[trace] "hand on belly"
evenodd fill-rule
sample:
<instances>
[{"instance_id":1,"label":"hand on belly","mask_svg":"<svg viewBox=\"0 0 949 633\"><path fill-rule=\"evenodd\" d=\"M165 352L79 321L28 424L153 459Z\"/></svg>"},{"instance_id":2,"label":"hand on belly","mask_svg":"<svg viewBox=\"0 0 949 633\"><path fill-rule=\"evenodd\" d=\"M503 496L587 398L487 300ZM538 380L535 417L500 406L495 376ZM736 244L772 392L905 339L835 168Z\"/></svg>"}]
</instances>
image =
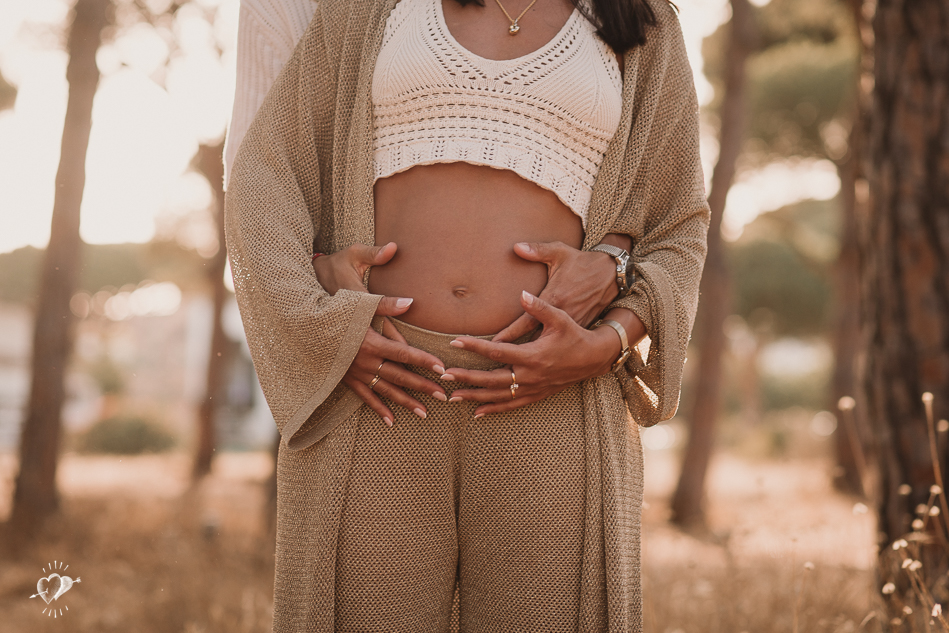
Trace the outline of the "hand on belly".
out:
<instances>
[{"instance_id":1,"label":"hand on belly","mask_svg":"<svg viewBox=\"0 0 949 633\"><path fill-rule=\"evenodd\" d=\"M417 167L377 182L375 189L376 244L395 242L399 248L390 263L372 268L368 286L371 293L414 298L411 309L400 318L409 323L435 331L475 335L497 333L524 312L520 300L523 289L537 295L547 282L547 266L519 258L512 249L515 243L525 241L561 241L579 248L583 235L581 221L555 195L507 171L461 163L450 163Z\"/></svg>"}]
</instances>

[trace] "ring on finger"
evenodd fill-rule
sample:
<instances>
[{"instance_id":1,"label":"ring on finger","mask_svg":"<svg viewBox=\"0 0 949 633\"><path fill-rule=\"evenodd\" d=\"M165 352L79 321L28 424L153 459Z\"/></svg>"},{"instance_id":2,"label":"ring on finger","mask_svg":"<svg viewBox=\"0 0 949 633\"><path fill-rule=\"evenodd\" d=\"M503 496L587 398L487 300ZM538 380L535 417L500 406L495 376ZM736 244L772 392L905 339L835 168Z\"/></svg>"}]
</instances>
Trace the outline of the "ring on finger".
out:
<instances>
[{"instance_id":1,"label":"ring on finger","mask_svg":"<svg viewBox=\"0 0 949 633\"><path fill-rule=\"evenodd\" d=\"M510 370L511 371L512 385L516 390L517 383L516 376L513 367L513 365Z\"/></svg>"},{"instance_id":2,"label":"ring on finger","mask_svg":"<svg viewBox=\"0 0 949 633\"><path fill-rule=\"evenodd\" d=\"M519 386L515 381L510 387L511 394L512 396L512 400L516 399L516 390L517 390Z\"/></svg>"},{"instance_id":3,"label":"ring on finger","mask_svg":"<svg viewBox=\"0 0 949 633\"><path fill-rule=\"evenodd\" d=\"M374 387L381 378L380 373L381 369L385 363L385 358L379 365L372 380L368 384L371 391Z\"/></svg>"}]
</instances>

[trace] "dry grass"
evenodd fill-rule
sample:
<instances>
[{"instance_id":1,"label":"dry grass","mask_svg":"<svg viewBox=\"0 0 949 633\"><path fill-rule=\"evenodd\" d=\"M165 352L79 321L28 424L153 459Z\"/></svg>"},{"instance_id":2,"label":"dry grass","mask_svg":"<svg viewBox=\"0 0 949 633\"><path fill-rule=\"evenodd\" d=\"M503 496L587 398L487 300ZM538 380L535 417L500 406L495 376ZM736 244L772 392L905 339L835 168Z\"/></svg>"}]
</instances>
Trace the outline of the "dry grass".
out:
<instances>
[{"instance_id":1,"label":"dry grass","mask_svg":"<svg viewBox=\"0 0 949 633\"><path fill-rule=\"evenodd\" d=\"M62 517L49 527L34 547L17 552L0 566L0 629L5 633L101 633L134 631L144 633L269 632L272 618L273 544L264 534L261 512L267 455L226 455L207 484L183 495L188 463L179 456L123 458L65 458L61 482L72 495L65 495ZM70 565L66 574L83 580L53 604L65 602L70 611L54 618L41 614L45 605L37 598L29 599L45 566L54 561L64 561ZM101 476L111 469L114 486Z\"/></svg>"},{"instance_id":2,"label":"dry grass","mask_svg":"<svg viewBox=\"0 0 949 633\"><path fill-rule=\"evenodd\" d=\"M64 494L64 516L34 545L0 561L0 630L4 633L101 633L134 631L144 633L269 632L272 615L273 544L263 528L264 483L269 473L270 457L264 454L225 454L219 457L213 474L201 489L185 495L188 460L181 455L122 458L85 457L69 454L63 459L59 482ZM712 467L710 521L714 535L698 538L680 533L666 523L665 500L675 480L676 464L671 453L647 453L647 506L644 513L644 549L645 621L647 633L805 633L879 631L873 621L860 629L861 622L874 606L872 522L867 514L853 513L854 501L835 494L827 484L830 465L822 460L762 463L719 455ZM70 611L63 618L43 616L40 598L29 599L45 564L64 560L83 581L56 602L66 601ZM6 518L14 460L0 455L0 520Z\"/></svg>"},{"instance_id":3,"label":"dry grass","mask_svg":"<svg viewBox=\"0 0 949 633\"><path fill-rule=\"evenodd\" d=\"M829 481L832 464L825 459L755 460L718 454L710 471L708 513L711 533L697 537L683 534L669 525L666 504L676 480L678 461L666 453L647 453L646 500L643 543L646 632L653 633L838 633L879 630L874 617L861 628L861 623L878 604L873 571L876 558L874 521L861 503L832 491Z\"/></svg>"}]
</instances>

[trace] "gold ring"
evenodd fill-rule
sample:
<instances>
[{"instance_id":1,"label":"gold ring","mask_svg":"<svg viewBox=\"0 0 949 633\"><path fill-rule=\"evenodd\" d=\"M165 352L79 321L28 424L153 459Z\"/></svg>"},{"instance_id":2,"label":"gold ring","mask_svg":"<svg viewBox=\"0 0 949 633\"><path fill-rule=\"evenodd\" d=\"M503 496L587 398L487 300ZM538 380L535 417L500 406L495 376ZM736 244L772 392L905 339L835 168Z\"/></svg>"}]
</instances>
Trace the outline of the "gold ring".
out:
<instances>
[{"instance_id":1,"label":"gold ring","mask_svg":"<svg viewBox=\"0 0 949 633\"><path fill-rule=\"evenodd\" d=\"M511 369L512 385L517 385L516 376L512 365Z\"/></svg>"},{"instance_id":2,"label":"gold ring","mask_svg":"<svg viewBox=\"0 0 949 633\"><path fill-rule=\"evenodd\" d=\"M516 390L517 390L519 386L517 383L513 383L510 388L512 397L512 400L516 399Z\"/></svg>"},{"instance_id":3,"label":"gold ring","mask_svg":"<svg viewBox=\"0 0 949 633\"><path fill-rule=\"evenodd\" d=\"M377 368L377 370L375 373L376 376L378 376L383 366L386 361L384 358Z\"/></svg>"},{"instance_id":4,"label":"gold ring","mask_svg":"<svg viewBox=\"0 0 949 633\"><path fill-rule=\"evenodd\" d=\"M381 378L377 373L368 385L371 391L377 383Z\"/></svg>"}]
</instances>

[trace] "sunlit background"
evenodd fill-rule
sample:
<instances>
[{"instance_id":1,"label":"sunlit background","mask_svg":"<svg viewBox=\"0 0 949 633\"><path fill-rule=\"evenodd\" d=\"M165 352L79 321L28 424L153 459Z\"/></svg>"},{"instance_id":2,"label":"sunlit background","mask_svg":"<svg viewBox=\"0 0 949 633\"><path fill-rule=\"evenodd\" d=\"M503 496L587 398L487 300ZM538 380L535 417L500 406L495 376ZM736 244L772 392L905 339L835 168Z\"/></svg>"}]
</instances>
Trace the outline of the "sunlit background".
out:
<instances>
[{"instance_id":1,"label":"sunlit background","mask_svg":"<svg viewBox=\"0 0 949 633\"><path fill-rule=\"evenodd\" d=\"M211 193L203 179L187 169L199 142L218 139L224 132L233 93L238 0L203 0L196 4L221 9L213 26L192 7L184 6L174 23L174 33L143 24L129 30L99 51L98 64L103 76L94 106L93 125L87 161L87 183L82 206L81 237L90 244L146 242L173 219L208 207ZM14 109L0 113L0 254L27 245L43 247L48 239L67 88L65 79L66 55L61 46L62 30L70 4L62 0L0 0L0 71L19 91ZM774 164L744 175L731 191L726 212L727 237L735 238L758 213L810 198L829 199L840 189L835 167L827 161L811 160ZM702 73L701 41L729 17L728 4L722 0L684 0L677 3L695 75L700 103L709 103L713 91ZM703 136L703 157L708 178L717 153L714 129ZM214 248L208 245L210 226L203 237L198 230L186 238L197 248ZM179 45L169 61L172 39Z\"/></svg>"},{"instance_id":2,"label":"sunlit background","mask_svg":"<svg viewBox=\"0 0 949 633\"><path fill-rule=\"evenodd\" d=\"M208 210L213 198L210 184L190 166L199 143L213 143L222 139L232 103L238 0L202 0L183 6L170 21L158 25L142 23L124 27L99 50L97 60L102 76L93 109L93 124L86 165L87 181L81 209L81 237L87 244L173 243L203 259L219 249L214 222ZM71 4L65 0L0 0L0 73L18 90L14 107L0 113L0 254L28 246L44 248L49 236L56 173L67 95L64 29ZM745 226L761 214L806 200L831 200L841 187L836 166L827 159L792 158L742 169L728 195L723 230L726 240L739 239ZM158 285L148 279L80 293L73 301L74 312L82 318L92 314L120 323L137 316L162 314L190 325L189 343L211 335L209 326L202 325L210 310L206 292L169 279ZM701 105L709 105L715 92L703 73L702 41L731 17L727 0L683 0L677 3ZM761 362L762 370L794 375L829 367L828 349L822 341L795 340L771 346ZM0 398L0 442L12 443L28 385L25 365L14 374L7 368L6 398ZM27 360L29 311L20 306L2 311L10 330L23 333L12 344L16 358ZM702 122L702 152L707 182L717 157L715 120ZM82 323L78 356L92 363L106 352L93 344L92 323ZM81 428L95 419L95 406L71 407L66 417ZM195 365L182 373L193 386L206 359L189 344L187 356ZM237 342L242 339L239 320L232 300L224 317ZM646 441L663 443L673 431L655 430L646 434ZM268 416L261 406L256 437L264 436ZM146 4L157 14L170 4L168 0L150 0ZM98 334L101 345L115 345L112 335ZM182 386L180 392L198 397L198 388ZM127 368L134 357L119 353ZM92 398L96 390L76 388Z\"/></svg>"},{"instance_id":3,"label":"sunlit background","mask_svg":"<svg viewBox=\"0 0 949 633\"><path fill-rule=\"evenodd\" d=\"M238 0L195 0L159 24L126 25L97 52L102 76L94 104L80 232L85 244L84 285L69 305L79 322L63 417L67 452L58 466L62 495L76 500L122 494L145 501L115 510L132 527L121 554L102 562L101 573L129 577L141 539L157 542L161 565L148 558L155 596L185 576L177 560L193 561L192 577L205 573L204 546L221 538L239 538L211 596L238 595L241 628L202 628L203 618L232 622L216 607L181 615L185 628L153 630L267 630L267 609L272 608L272 577L264 573L272 544L239 540L258 531L256 513L273 467L269 453L276 431L254 375L235 302L228 295L222 321L229 349L214 476L208 486L195 542L187 541L183 520L154 534L149 499L176 500L189 490L188 468L197 408L204 397L212 331L212 299L203 271L219 248L211 185L192 165L200 144L215 144L223 138L233 96ZM644 571L656 602L646 622L677 622L676 604L752 600L763 609L788 614L788 596L804 561L818 560L830 585L844 592L866 585L874 563L872 524L866 505L831 490L833 440L839 417L828 410L827 388L834 361L831 345L829 271L839 247L838 166L824 157L745 153L727 199L722 235L731 244L737 282L735 313L726 320L724 420L718 432L722 450L709 474L710 524L718 530L711 542L690 539L668 527L666 501L672 495L687 434L692 362L687 363L681 412L670 422L642 432L647 459ZM29 386L30 342L39 262L48 240L67 95L65 39L71 2L64 0L0 0L0 75L18 89L14 107L0 112L0 292L0 398L0 522L10 512L17 445ZM731 18L728 0L676 0L701 104L711 106L716 93L703 72L703 41ZM167 434L146 439L156 447L178 444L173 454L115 458L80 451L97 423L118 419L145 422ZM707 184L718 156L718 120L703 113L701 146ZM846 139L848 130L832 119L819 131L829 158ZM4 607L4 587L30 583L0 566L0 615ZM211 592L191 578L174 598L189 606L192 592ZM104 606L99 632L123 623ZM829 593L820 600L852 604L855 594ZM722 594L721 570L728 568L735 594ZM172 0L143 0L158 15ZM253 575L253 588L239 583L243 575ZM198 549L183 555L181 541ZM674 627L649 633L684 633ZM138 605L139 594L124 594Z\"/></svg>"}]
</instances>

